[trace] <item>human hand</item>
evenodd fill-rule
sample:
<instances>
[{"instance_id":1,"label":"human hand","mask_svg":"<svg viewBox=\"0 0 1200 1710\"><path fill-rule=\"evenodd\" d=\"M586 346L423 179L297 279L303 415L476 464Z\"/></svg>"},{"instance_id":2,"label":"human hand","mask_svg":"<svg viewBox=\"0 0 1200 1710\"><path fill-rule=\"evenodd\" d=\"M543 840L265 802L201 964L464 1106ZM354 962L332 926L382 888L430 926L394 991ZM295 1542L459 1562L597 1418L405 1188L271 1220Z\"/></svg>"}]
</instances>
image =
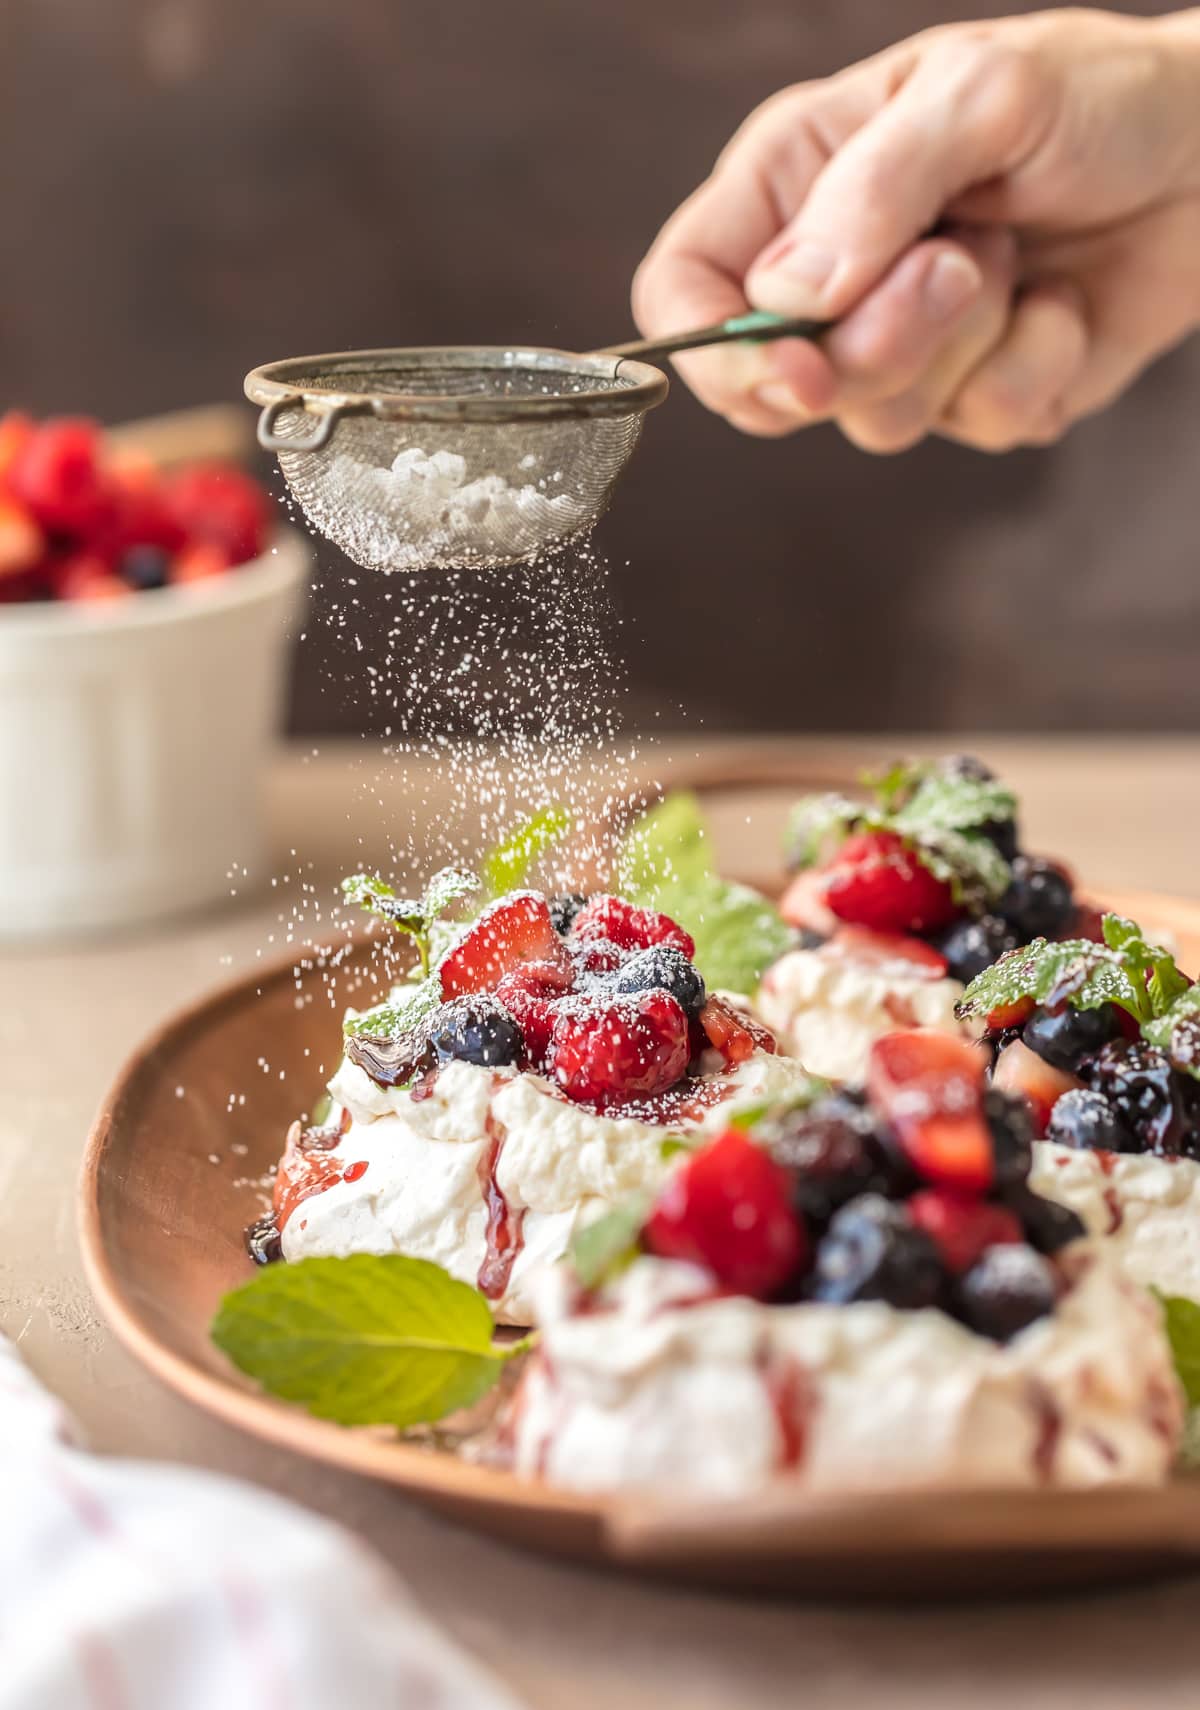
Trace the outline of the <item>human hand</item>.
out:
<instances>
[{"instance_id":1,"label":"human hand","mask_svg":"<svg viewBox=\"0 0 1200 1710\"><path fill-rule=\"evenodd\" d=\"M659 336L757 308L838 322L819 345L795 339L720 347L676 358L678 369L702 401L747 432L774 436L829 418L864 450L898 452L932 432L990 451L1053 441L1074 421L1108 404L1157 356L1200 325L1200 10L1148 21L1089 11L1061 11L933 29L831 78L785 89L753 113L723 152L711 176L665 225L634 280L634 313L644 335Z\"/></svg>"}]
</instances>

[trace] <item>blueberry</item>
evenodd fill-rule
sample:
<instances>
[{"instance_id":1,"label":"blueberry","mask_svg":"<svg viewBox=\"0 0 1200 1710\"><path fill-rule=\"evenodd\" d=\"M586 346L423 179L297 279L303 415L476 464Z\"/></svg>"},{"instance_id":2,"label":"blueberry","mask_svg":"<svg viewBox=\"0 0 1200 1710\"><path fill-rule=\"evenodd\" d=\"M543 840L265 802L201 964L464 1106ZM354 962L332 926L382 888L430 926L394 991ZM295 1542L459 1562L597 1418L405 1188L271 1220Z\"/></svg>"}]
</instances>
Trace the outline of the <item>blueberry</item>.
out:
<instances>
[{"instance_id":1,"label":"blueberry","mask_svg":"<svg viewBox=\"0 0 1200 1710\"><path fill-rule=\"evenodd\" d=\"M771 1156L788 1172L793 1185L792 1204L808 1225L824 1226L844 1203L867 1192L885 1193L904 1186L896 1178L888 1153L876 1134L873 1118L858 1098L838 1091L806 1109L794 1111L765 1126L761 1132Z\"/></svg>"},{"instance_id":2,"label":"blueberry","mask_svg":"<svg viewBox=\"0 0 1200 1710\"><path fill-rule=\"evenodd\" d=\"M1056 1101L1050 1116L1046 1136L1049 1141L1068 1148L1119 1152L1130 1152L1138 1150L1134 1138L1109 1100L1095 1089L1086 1088L1069 1091Z\"/></svg>"},{"instance_id":3,"label":"blueberry","mask_svg":"<svg viewBox=\"0 0 1200 1710\"><path fill-rule=\"evenodd\" d=\"M524 1039L521 1027L505 1007L487 994L477 994L444 1004L434 1013L429 1025L430 1045L439 1063L462 1061L488 1067L506 1066L519 1062L524 1052Z\"/></svg>"},{"instance_id":4,"label":"blueberry","mask_svg":"<svg viewBox=\"0 0 1200 1710\"><path fill-rule=\"evenodd\" d=\"M1040 936L1054 938L1068 928L1075 911L1075 901L1071 881L1062 869L1051 861L1019 854L1012 864L1011 881L996 910L1018 933L1024 943Z\"/></svg>"},{"instance_id":5,"label":"blueberry","mask_svg":"<svg viewBox=\"0 0 1200 1710\"><path fill-rule=\"evenodd\" d=\"M1133 1136L1134 1149L1152 1151L1164 1155L1190 1154L1196 1145L1195 1109L1190 1088L1163 1051L1143 1041L1111 1040L1098 1054L1081 1068L1088 1085L1105 1096L1124 1128Z\"/></svg>"},{"instance_id":6,"label":"blueberry","mask_svg":"<svg viewBox=\"0 0 1200 1710\"><path fill-rule=\"evenodd\" d=\"M1069 1005L1055 1012L1038 1009L1027 1019L1022 1032L1023 1043L1051 1066L1072 1073L1077 1072L1084 1058L1092 1056L1117 1035L1119 1029L1115 1007L1109 1003L1094 1009L1077 1009Z\"/></svg>"},{"instance_id":7,"label":"blueberry","mask_svg":"<svg viewBox=\"0 0 1200 1710\"><path fill-rule=\"evenodd\" d=\"M953 923L934 941L934 945L946 959L950 976L967 984L1007 952L1018 946L1017 936L1005 921L994 915L987 914L976 918L966 917Z\"/></svg>"},{"instance_id":8,"label":"blueberry","mask_svg":"<svg viewBox=\"0 0 1200 1710\"><path fill-rule=\"evenodd\" d=\"M132 547L123 555L120 565L120 573L123 579L133 587L141 591L146 591L163 587L167 582L171 556L160 547L149 545Z\"/></svg>"},{"instance_id":9,"label":"blueberry","mask_svg":"<svg viewBox=\"0 0 1200 1710\"><path fill-rule=\"evenodd\" d=\"M1022 1098L1007 1094L998 1089L989 1087L985 1093L984 1110L993 1139L995 1178L997 1186L1003 1189L1025 1182L1031 1168L1034 1135L1026 1104Z\"/></svg>"},{"instance_id":10,"label":"blueberry","mask_svg":"<svg viewBox=\"0 0 1200 1710\"><path fill-rule=\"evenodd\" d=\"M248 1226L244 1232L246 1251L255 1264L262 1266L279 1261L282 1257L281 1236L274 1215L270 1214Z\"/></svg>"},{"instance_id":11,"label":"blueberry","mask_svg":"<svg viewBox=\"0 0 1200 1710\"><path fill-rule=\"evenodd\" d=\"M956 1312L970 1328L997 1341L1008 1341L1031 1323L1053 1311L1057 1294L1054 1271L1047 1259L1027 1245L1001 1245L988 1248L965 1275L954 1292Z\"/></svg>"},{"instance_id":12,"label":"blueberry","mask_svg":"<svg viewBox=\"0 0 1200 1710\"><path fill-rule=\"evenodd\" d=\"M558 935L565 936L570 931L575 919L588 900L586 896L580 893L562 893L549 899L548 906L552 923Z\"/></svg>"},{"instance_id":13,"label":"blueberry","mask_svg":"<svg viewBox=\"0 0 1200 1710\"><path fill-rule=\"evenodd\" d=\"M1081 1238L1087 1233L1082 1220L1073 1210L1044 1198L1025 1185L1005 1194L1004 1203L1019 1219L1029 1244L1041 1254L1052 1255L1071 1242Z\"/></svg>"},{"instance_id":14,"label":"blueberry","mask_svg":"<svg viewBox=\"0 0 1200 1710\"><path fill-rule=\"evenodd\" d=\"M870 1300L882 1301L899 1309L915 1309L935 1304L942 1294L944 1277L937 1249L926 1234L912 1225L905 1208L874 1193L853 1199L837 1211L817 1248L814 1270L808 1293L813 1300L837 1305Z\"/></svg>"},{"instance_id":15,"label":"blueberry","mask_svg":"<svg viewBox=\"0 0 1200 1710\"><path fill-rule=\"evenodd\" d=\"M616 974L611 987L616 994L632 994L660 988L674 996L688 1015L696 1017L704 1006L707 996L705 982L696 968L681 951L671 945L655 945L637 952L626 961Z\"/></svg>"}]
</instances>

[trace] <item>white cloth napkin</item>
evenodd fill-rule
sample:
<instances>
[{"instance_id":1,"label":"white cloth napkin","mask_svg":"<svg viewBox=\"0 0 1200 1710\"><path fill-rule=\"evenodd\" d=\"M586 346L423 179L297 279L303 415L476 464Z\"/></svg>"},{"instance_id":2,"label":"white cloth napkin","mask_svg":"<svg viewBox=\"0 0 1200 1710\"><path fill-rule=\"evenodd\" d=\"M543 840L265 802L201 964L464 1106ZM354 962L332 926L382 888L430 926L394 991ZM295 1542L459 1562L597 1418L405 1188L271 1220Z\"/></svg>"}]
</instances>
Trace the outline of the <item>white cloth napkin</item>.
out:
<instances>
[{"instance_id":1,"label":"white cloth napkin","mask_svg":"<svg viewBox=\"0 0 1200 1710\"><path fill-rule=\"evenodd\" d=\"M430 1626L386 1567L351 1535L253 1487L201 1472L93 1457L75 1444L67 1414L23 1366L11 1344L0 1338L0 1710L377 1710L516 1710L515 1701Z\"/></svg>"}]
</instances>

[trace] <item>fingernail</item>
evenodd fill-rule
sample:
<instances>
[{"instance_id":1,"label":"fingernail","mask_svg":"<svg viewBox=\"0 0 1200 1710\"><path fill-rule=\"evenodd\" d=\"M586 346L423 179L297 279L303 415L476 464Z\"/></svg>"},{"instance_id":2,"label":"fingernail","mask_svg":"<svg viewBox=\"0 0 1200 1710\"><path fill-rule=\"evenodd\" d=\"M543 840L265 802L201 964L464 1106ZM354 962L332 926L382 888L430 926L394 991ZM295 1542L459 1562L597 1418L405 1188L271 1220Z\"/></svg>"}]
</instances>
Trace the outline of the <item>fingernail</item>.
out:
<instances>
[{"instance_id":1,"label":"fingernail","mask_svg":"<svg viewBox=\"0 0 1200 1710\"><path fill-rule=\"evenodd\" d=\"M786 246L777 256L771 257L768 264L771 270L793 281L811 287L815 292L826 283L834 269L836 258L831 252L806 243Z\"/></svg>"},{"instance_id":2,"label":"fingernail","mask_svg":"<svg viewBox=\"0 0 1200 1710\"><path fill-rule=\"evenodd\" d=\"M936 257L930 268L923 287L923 300L927 315L932 321L945 321L963 309L982 288L982 273L973 260L962 252L944 251Z\"/></svg>"},{"instance_id":3,"label":"fingernail","mask_svg":"<svg viewBox=\"0 0 1200 1710\"><path fill-rule=\"evenodd\" d=\"M755 400L770 411L794 418L806 418L809 413L789 385L782 381L772 381L759 386L753 393Z\"/></svg>"}]
</instances>

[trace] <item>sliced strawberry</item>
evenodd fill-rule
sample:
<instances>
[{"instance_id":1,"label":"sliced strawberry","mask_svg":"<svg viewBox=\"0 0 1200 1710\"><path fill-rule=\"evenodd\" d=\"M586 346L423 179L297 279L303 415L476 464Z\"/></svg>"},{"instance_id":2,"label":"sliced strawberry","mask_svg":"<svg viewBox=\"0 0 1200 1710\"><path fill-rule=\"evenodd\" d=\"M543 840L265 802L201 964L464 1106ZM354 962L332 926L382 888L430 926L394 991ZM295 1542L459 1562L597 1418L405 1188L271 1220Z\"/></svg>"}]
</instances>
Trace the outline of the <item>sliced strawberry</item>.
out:
<instances>
[{"instance_id":1,"label":"sliced strawberry","mask_svg":"<svg viewBox=\"0 0 1200 1710\"><path fill-rule=\"evenodd\" d=\"M554 1023L557 1017L557 1005L565 993L563 971L543 963L522 964L502 977L495 988L496 995L522 1027L529 1066L539 1070L545 1067Z\"/></svg>"},{"instance_id":2,"label":"sliced strawberry","mask_svg":"<svg viewBox=\"0 0 1200 1710\"><path fill-rule=\"evenodd\" d=\"M703 1265L728 1289L759 1298L769 1298L806 1262L808 1246L805 1232L792 1209L789 1178L767 1153L737 1130L728 1130L680 1165L667 1182L643 1229L643 1243L652 1254Z\"/></svg>"},{"instance_id":3,"label":"sliced strawberry","mask_svg":"<svg viewBox=\"0 0 1200 1710\"><path fill-rule=\"evenodd\" d=\"M570 962L562 941L554 928L545 896L532 892L517 892L496 901L469 926L443 958L439 971L443 996L448 998L476 991L493 990L502 976L526 962L544 964L551 978L560 973L569 988L572 976Z\"/></svg>"},{"instance_id":4,"label":"sliced strawberry","mask_svg":"<svg viewBox=\"0 0 1200 1710\"><path fill-rule=\"evenodd\" d=\"M673 945L691 960L695 955L694 939L669 917L650 909L637 907L616 896L601 894L590 899L575 918L570 934L577 940L606 939L622 949L638 949L660 944Z\"/></svg>"},{"instance_id":5,"label":"sliced strawberry","mask_svg":"<svg viewBox=\"0 0 1200 1710\"><path fill-rule=\"evenodd\" d=\"M999 1089L1021 1096L1027 1105L1035 1132L1038 1137L1044 1136L1054 1104L1066 1092L1079 1087L1082 1083L1077 1077L1052 1066L1019 1040L1015 1040L1000 1053L993 1074L993 1084Z\"/></svg>"},{"instance_id":6,"label":"sliced strawberry","mask_svg":"<svg viewBox=\"0 0 1200 1710\"><path fill-rule=\"evenodd\" d=\"M828 875L825 869L809 869L799 873L791 880L778 905L781 918L790 925L827 937L836 929L837 919L825 900L825 891Z\"/></svg>"},{"instance_id":7,"label":"sliced strawberry","mask_svg":"<svg viewBox=\"0 0 1200 1710\"><path fill-rule=\"evenodd\" d=\"M982 1052L969 1041L931 1031L916 1029L892 1032L873 1043L868 1064L867 1085L872 1101L886 1118L910 1161L925 1179L967 1194L985 1192L992 1183L995 1168L994 1145L983 1107L985 1062Z\"/></svg>"},{"instance_id":8,"label":"sliced strawberry","mask_svg":"<svg viewBox=\"0 0 1200 1710\"><path fill-rule=\"evenodd\" d=\"M989 1031L1000 1032L1013 1027L1020 1027L1027 1021L1037 1006L1033 996L1019 998L1008 1004L999 1006L988 1014L986 1024Z\"/></svg>"},{"instance_id":9,"label":"sliced strawberry","mask_svg":"<svg viewBox=\"0 0 1200 1710\"><path fill-rule=\"evenodd\" d=\"M911 1221L932 1238L951 1274L960 1275L972 1266L986 1248L997 1245L1022 1243L1024 1235L1019 1219L1007 1208L978 1199L966 1198L938 1187L915 1192L906 1202Z\"/></svg>"},{"instance_id":10,"label":"sliced strawberry","mask_svg":"<svg viewBox=\"0 0 1200 1710\"><path fill-rule=\"evenodd\" d=\"M682 1078L688 1063L688 1020L678 1001L660 989L598 1002L579 997L563 1000L555 1020L547 1055L548 1070L569 1099L601 1108L610 1104L636 1102L666 1090Z\"/></svg>"},{"instance_id":11,"label":"sliced strawberry","mask_svg":"<svg viewBox=\"0 0 1200 1710\"><path fill-rule=\"evenodd\" d=\"M944 977L948 969L946 958L931 945L918 938L847 924L838 924L831 940L832 946L852 960L872 965L889 966L903 965L904 973L931 980Z\"/></svg>"},{"instance_id":12,"label":"sliced strawberry","mask_svg":"<svg viewBox=\"0 0 1200 1710\"><path fill-rule=\"evenodd\" d=\"M746 1060L759 1048L773 1055L779 1050L774 1035L761 1023L743 1011L735 1009L721 999L709 997L700 1012L698 1021L710 1047L718 1051L730 1067Z\"/></svg>"},{"instance_id":13,"label":"sliced strawberry","mask_svg":"<svg viewBox=\"0 0 1200 1710\"><path fill-rule=\"evenodd\" d=\"M959 911L949 884L935 877L896 833L878 831L853 834L840 846L829 867L825 895L830 910L841 919L881 931L907 933L931 931L949 923Z\"/></svg>"}]
</instances>

